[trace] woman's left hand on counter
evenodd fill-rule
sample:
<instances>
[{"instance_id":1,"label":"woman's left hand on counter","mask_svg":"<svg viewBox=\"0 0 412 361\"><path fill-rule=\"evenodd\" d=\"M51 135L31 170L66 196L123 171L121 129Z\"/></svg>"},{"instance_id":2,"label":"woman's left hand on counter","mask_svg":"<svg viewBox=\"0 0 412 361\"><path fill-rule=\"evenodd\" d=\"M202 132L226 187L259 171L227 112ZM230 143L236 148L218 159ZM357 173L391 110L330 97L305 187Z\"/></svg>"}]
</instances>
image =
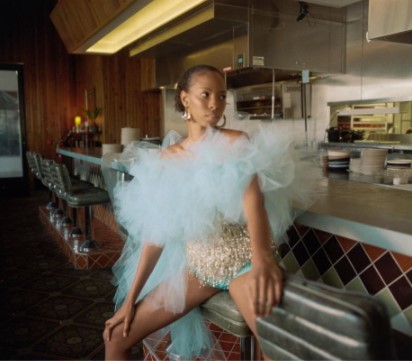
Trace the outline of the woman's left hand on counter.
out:
<instances>
[{"instance_id":1,"label":"woman's left hand on counter","mask_svg":"<svg viewBox=\"0 0 412 361\"><path fill-rule=\"evenodd\" d=\"M279 304L281 300L283 287L283 275L281 270L273 259L268 259L253 265L247 283L248 295L253 309L256 316L267 316L270 312L273 306L275 306Z\"/></svg>"}]
</instances>

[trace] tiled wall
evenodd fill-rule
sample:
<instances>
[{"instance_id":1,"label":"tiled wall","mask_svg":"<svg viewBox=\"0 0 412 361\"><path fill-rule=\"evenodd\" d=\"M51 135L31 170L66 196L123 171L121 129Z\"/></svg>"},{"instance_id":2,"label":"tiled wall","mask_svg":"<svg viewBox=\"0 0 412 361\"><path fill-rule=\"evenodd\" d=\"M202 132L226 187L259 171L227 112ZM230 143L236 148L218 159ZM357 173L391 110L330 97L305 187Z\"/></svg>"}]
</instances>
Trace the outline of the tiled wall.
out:
<instances>
[{"instance_id":1,"label":"tiled wall","mask_svg":"<svg viewBox=\"0 0 412 361\"><path fill-rule=\"evenodd\" d=\"M412 336L412 257L397 253L318 230L296 224L288 230L289 241L280 246L279 251L281 259L280 263L288 272L301 274L305 278L322 282L335 287L367 293L382 301L387 307L393 328Z\"/></svg>"}]
</instances>

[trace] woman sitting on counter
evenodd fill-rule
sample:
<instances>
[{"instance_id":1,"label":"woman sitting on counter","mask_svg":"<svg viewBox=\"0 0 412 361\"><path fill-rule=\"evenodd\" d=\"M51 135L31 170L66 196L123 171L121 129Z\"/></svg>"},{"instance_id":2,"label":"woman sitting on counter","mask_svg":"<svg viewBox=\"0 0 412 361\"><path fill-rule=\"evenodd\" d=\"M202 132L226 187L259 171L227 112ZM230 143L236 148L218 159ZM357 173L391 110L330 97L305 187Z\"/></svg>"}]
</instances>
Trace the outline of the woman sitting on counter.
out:
<instances>
[{"instance_id":1,"label":"woman sitting on counter","mask_svg":"<svg viewBox=\"0 0 412 361\"><path fill-rule=\"evenodd\" d=\"M127 229L129 236L121 256L114 268L118 288L115 297L117 312L106 323L104 333L106 360L129 359L131 348L148 335L168 325L172 336L171 352L187 358L195 357L211 347L211 336L196 307L222 290L228 290L253 333L256 334L255 321L257 317L268 315L272 307L278 305L282 296L282 272L274 260L274 241L279 241L293 221L292 201L307 205L309 198L307 177L304 182L298 174L305 171L293 161L290 138L272 132L273 128L263 129L250 138L241 131L225 129L219 126L226 106L225 76L217 69L207 65L201 65L188 69L177 83L176 110L182 112L188 128L188 136L160 153L141 150L138 162L129 170L135 179L115 188L116 207L119 220Z\"/></svg>"}]
</instances>

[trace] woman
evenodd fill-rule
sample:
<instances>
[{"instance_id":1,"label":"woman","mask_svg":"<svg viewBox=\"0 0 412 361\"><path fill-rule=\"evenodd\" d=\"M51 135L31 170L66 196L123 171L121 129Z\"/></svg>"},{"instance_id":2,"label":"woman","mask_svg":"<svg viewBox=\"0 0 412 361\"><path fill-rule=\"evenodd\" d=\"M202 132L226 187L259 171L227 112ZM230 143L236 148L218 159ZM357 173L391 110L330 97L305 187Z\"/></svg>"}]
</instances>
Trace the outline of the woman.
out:
<instances>
[{"instance_id":1,"label":"woman","mask_svg":"<svg viewBox=\"0 0 412 361\"><path fill-rule=\"evenodd\" d=\"M273 259L272 236L284 233L292 220L290 209L290 194L296 190L293 163L287 153L277 151L280 145L273 141L265 142L265 150L242 132L218 127L226 106L225 76L218 70L205 64L190 69L183 74L177 85L176 109L184 113L188 129L188 137L168 148L161 155L145 152L139 155L139 161L130 172L135 176L133 181L117 190L117 211L120 220L129 232L129 240L116 267L118 286L116 300L121 306L112 318L107 321L104 333L106 359L127 359L131 348L152 332L170 325L175 353L188 357L195 357L208 343L204 327L200 325L196 307L223 289L227 289L253 333L256 334L255 318L266 315L281 301L282 287L282 272ZM279 148L286 149L288 144L283 141ZM264 197L261 188L270 196Z\"/></svg>"}]
</instances>

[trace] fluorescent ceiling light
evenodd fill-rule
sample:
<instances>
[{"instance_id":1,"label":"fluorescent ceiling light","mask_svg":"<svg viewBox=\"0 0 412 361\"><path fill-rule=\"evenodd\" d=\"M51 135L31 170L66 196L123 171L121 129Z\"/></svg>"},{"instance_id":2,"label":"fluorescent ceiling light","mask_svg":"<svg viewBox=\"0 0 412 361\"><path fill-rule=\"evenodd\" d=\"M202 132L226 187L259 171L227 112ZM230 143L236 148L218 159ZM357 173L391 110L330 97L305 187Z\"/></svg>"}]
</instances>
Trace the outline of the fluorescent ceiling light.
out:
<instances>
[{"instance_id":1,"label":"fluorescent ceiling light","mask_svg":"<svg viewBox=\"0 0 412 361\"><path fill-rule=\"evenodd\" d=\"M208 1L206 0L154 0L148 4L95 43L86 50L89 53L111 54L115 53L124 47L144 36L165 24L191 10L199 5Z\"/></svg>"}]
</instances>

